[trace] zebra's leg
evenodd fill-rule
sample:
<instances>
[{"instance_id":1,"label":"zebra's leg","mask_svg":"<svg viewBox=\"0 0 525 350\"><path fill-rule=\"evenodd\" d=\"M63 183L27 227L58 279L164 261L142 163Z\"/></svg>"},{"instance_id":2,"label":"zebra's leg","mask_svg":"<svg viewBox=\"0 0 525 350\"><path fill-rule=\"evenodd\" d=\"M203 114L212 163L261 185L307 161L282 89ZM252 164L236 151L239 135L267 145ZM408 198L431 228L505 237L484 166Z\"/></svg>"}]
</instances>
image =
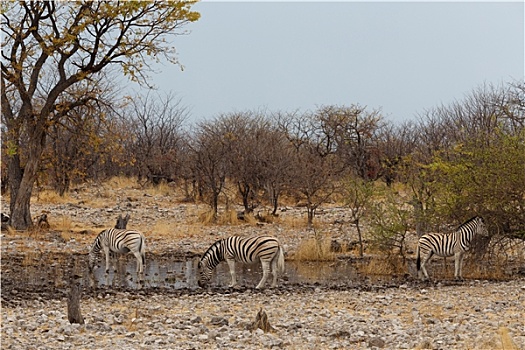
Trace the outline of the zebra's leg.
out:
<instances>
[{"instance_id":1,"label":"zebra's leg","mask_svg":"<svg viewBox=\"0 0 525 350\"><path fill-rule=\"evenodd\" d=\"M235 260L233 259L226 259L226 260L228 264L232 280L230 287L233 287L237 286L235 268Z\"/></svg>"},{"instance_id":2,"label":"zebra's leg","mask_svg":"<svg viewBox=\"0 0 525 350\"><path fill-rule=\"evenodd\" d=\"M267 279L270 272L270 262L266 261L261 261L261 262L263 273L262 279L256 287L256 289L259 289L263 287Z\"/></svg>"},{"instance_id":3,"label":"zebra's leg","mask_svg":"<svg viewBox=\"0 0 525 350\"><path fill-rule=\"evenodd\" d=\"M140 252L136 251L137 252L133 252L134 256L136 257L137 263L137 270L136 270L138 274L142 274L143 270L143 264L142 262L143 258Z\"/></svg>"},{"instance_id":4,"label":"zebra's leg","mask_svg":"<svg viewBox=\"0 0 525 350\"><path fill-rule=\"evenodd\" d=\"M271 287L277 287L278 269L278 264L279 250L278 250L272 261L271 266L271 270L273 277Z\"/></svg>"},{"instance_id":5,"label":"zebra's leg","mask_svg":"<svg viewBox=\"0 0 525 350\"><path fill-rule=\"evenodd\" d=\"M106 264L105 274L109 274L110 262L110 252L109 248L104 248Z\"/></svg>"},{"instance_id":6,"label":"zebra's leg","mask_svg":"<svg viewBox=\"0 0 525 350\"><path fill-rule=\"evenodd\" d=\"M455 279L458 280L462 280L462 267L463 259L464 255L463 252L459 252L455 254Z\"/></svg>"},{"instance_id":7,"label":"zebra's leg","mask_svg":"<svg viewBox=\"0 0 525 350\"><path fill-rule=\"evenodd\" d=\"M427 271L425 267L426 263L429 261L433 254L431 253L427 254L429 255L424 256L421 262L421 266L420 275L421 278L421 272L423 272L424 276L425 277L421 279L424 280L429 280L429 277Z\"/></svg>"}]
</instances>

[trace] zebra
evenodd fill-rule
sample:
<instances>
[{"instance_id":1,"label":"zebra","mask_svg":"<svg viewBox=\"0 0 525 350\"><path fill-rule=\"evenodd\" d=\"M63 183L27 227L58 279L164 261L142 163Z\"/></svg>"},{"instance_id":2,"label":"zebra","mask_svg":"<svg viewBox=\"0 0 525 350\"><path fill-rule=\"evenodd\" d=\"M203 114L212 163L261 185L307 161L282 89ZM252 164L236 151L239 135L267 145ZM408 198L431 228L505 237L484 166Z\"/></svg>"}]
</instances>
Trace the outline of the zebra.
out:
<instances>
[{"instance_id":1,"label":"zebra","mask_svg":"<svg viewBox=\"0 0 525 350\"><path fill-rule=\"evenodd\" d=\"M433 233L425 234L419 238L417 249L417 258L416 262L417 266L418 276L421 280L429 278L425 265L434 254L444 257L455 256L455 279L462 279L462 263L465 252L469 250L472 240L476 234L487 235L488 233L483 217L475 216L462 224L454 233L444 234Z\"/></svg>"},{"instance_id":2,"label":"zebra","mask_svg":"<svg viewBox=\"0 0 525 350\"><path fill-rule=\"evenodd\" d=\"M198 264L199 277L198 284L201 287L205 287L209 281L213 271L220 262L225 260L228 264L232 280L230 286L234 288L237 284L235 270L235 262L251 263L260 260L262 266L263 274L262 278L256 288L259 289L263 287L267 279L270 272L270 265L273 276L272 287L276 287L278 274L284 273L284 252L283 248L275 237L269 236L247 237L232 236L227 238L219 240L212 244L203 255Z\"/></svg>"},{"instance_id":3,"label":"zebra","mask_svg":"<svg viewBox=\"0 0 525 350\"><path fill-rule=\"evenodd\" d=\"M145 265L145 237L141 232L133 230L118 229L110 228L99 233L91 247L89 254L89 271L92 272L94 267L97 255L103 250L105 254L106 264L106 274L109 273L109 268L110 252L112 257L118 254L125 254L129 252L133 253L137 260L137 273L142 273Z\"/></svg>"}]
</instances>

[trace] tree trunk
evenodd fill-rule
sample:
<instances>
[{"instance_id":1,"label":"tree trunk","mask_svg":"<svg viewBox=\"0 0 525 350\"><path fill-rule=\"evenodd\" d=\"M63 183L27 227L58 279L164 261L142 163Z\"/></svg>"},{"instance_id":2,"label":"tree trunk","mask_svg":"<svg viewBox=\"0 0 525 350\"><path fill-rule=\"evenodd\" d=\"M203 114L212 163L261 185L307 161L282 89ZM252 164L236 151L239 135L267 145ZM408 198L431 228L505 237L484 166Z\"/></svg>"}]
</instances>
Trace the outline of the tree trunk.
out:
<instances>
[{"instance_id":1,"label":"tree trunk","mask_svg":"<svg viewBox=\"0 0 525 350\"><path fill-rule=\"evenodd\" d=\"M80 276L73 276L70 281L71 285L70 290L68 297L67 303L68 315L68 319L71 324L76 323L80 324L84 324L84 320L80 308L80 297L81 293Z\"/></svg>"},{"instance_id":2,"label":"tree trunk","mask_svg":"<svg viewBox=\"0 0 525 350\"><path fill-rule=\"evenodd\" d=\"M315 208L308 206L307 210L308 216L307 221L307 225L308 229L311 229L313 226L313 221L315 213Z\"/></svg>"},{"instance_id":3,"label":"tree trunk","mask_svg":"<svg viewBox=\"0 0 525 350\"><path fill-rule=\"evenodd\" d=\"M249 197L250 189L249 185L248 185L245 183L238 182L238 188L240 193L242 197L243 204L245 211L245 213L249 213L252 211L250 207L248 197Z\"/></svg>"},{"instance_id":4,"label":"tree trunk","mask_svg":"<svg viewBox=\"0 0 525 350\"><path fill-rule=\"evenodd\" d=\"M43 126L37 124L30 134L28 158L25 168L21 168L21 163L18 154L9 158L9 171L10 177L9 179L11 194L10 206L11 210L11 226L16 230L25 230L32 226L30 207L30 201L34 184L36 180L42 152L44 147L46 134Z\"/></svg>"},{"instance_id":5,"label":"tree trunk","mask_svg":"<svg viewBox=\"0 0 525 350\"><path fill-rule=\"evenodd\" d=\"M9 179L11 194L10 206L11 214L11 226L16 230L25 230L33 225L30 212L30 202L34 180L30 182L27 175L27 168L24 172L19 167L17 171L10 171L10 174L17 173L21 175L21 178L12 178L11 175ZM9 167L16 166L10 162Z\"/></svg>"},{"instance_id":6,"label":"tree trunk","mask_svg":"<svg viewBox=\"0 0 525 350\"><path fill-rule=\"evenodd\" d=\"M278 207L278 196L277 191L272 197L272 202L273 206L272 215L275 216L276 216Z\"/></svg>"}]
</instances>

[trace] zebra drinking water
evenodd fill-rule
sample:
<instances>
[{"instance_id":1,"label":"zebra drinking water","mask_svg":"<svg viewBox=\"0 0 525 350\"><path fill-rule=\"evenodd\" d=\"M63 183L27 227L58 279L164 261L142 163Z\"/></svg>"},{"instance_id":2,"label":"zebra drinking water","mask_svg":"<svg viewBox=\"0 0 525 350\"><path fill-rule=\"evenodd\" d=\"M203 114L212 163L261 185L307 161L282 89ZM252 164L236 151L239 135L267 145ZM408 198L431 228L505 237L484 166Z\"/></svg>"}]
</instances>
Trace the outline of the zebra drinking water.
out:
<instances>
[{"instance_id":1,"label":"zebra drinking water","mask_svg":"<svg viewBox=\"0 0 525 350\"><path fill-rule=\"evenodd\" d=\"M133 253L137 260L137 272L142 274L145 263L145 236L140 232L132 230L118 229L113 228L102 231L95 239L89 253L89 271L92 272L94 267L97 255L103 250L105 254L106 264L106 273L109 273L109 265L110 255L125 254L129 252Z\"/></svg>"},{"instance_id":2,"label":"zebra drinking water","mask_svg":"<svg viewBox=\"0 0 525 350\"><path fill-rule=\"evenodd\" d=\"M431 233L422 235L419 239L417 249L417 268L419 279L429 278L425 265L434 254L443 257L455 256L455 279L462 279L462 263L465 252L469 250L472 240L476 234L487 235L488 233L483 217L475 216L461 225L455 232L448 234Z\"/></svg>"},{"instance_id":3,"label":"zebra drinking water","mask_svg":"<svg viewBox=\"0 0 525 350\"><path fill-rule=\"evenodd\" d=\"M271 270L273 276L272 287L276 287L278 274L284 273L284 251L278 240L274 237L269 236L249 237L249 238L234 236L215 241L203 255L198 265L199 275L198 283L200 287L206 286L210 279L213 271L220 262L225 260L228 264L232 280L230 287L233 287L237 285L235 270L235 262L251 263L260 260L262 266L263 274L262 278L256 288L259 289L263 287Z\"/></svg>"}]
</instances>

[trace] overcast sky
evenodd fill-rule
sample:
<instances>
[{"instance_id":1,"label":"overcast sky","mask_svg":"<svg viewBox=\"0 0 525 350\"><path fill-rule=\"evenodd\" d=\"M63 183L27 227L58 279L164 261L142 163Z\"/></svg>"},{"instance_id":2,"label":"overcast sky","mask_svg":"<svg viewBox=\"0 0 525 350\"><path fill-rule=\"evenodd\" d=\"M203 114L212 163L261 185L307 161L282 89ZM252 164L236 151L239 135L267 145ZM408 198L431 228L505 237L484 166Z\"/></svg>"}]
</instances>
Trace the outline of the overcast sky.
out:
<instances>
[{"instance_id":1,"label":"overcast sky","mask_svg":"<svg viewBox=\"0 0 525 350\"><path fill-rule=\"evenodd\" d=\"M191 111L190 123L230 112L265 109L269 111L309 111L323 105L344 105L359 104L370 109L381 109L386 118L395 122L413 119L424 110L461 99L467 94L484 83L498 84L524 78L524 2L518 2L433 2L200 2L193 7L203 15L199 21L186 27L192 33L177 37L174 43L185 71L174 65L156 66L160 73L151 76L161 92L173 91Z\"/></svg>"}]
</instances>

